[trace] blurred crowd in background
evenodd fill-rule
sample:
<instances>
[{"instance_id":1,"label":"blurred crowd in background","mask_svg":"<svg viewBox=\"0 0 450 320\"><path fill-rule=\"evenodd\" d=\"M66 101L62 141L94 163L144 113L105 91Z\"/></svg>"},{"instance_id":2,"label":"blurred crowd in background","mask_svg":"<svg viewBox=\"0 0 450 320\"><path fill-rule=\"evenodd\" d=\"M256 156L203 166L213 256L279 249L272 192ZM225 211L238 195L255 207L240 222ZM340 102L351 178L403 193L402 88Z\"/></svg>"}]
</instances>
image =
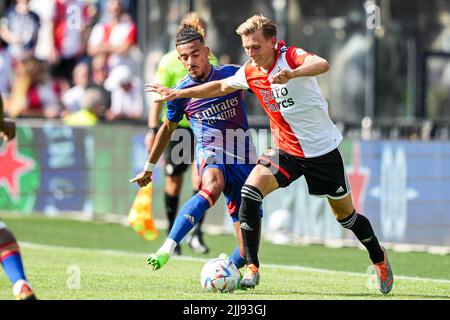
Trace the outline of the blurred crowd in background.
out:
<instances>
[{"instance_id":1,"label":"blurred crowd in background","mask_svg":"<svg viewBox=\"0 0 450 320\"><path fill-rule=\"evenodd\" d=\"M143 83L137 75L138 66L137 25L127 10L126 1L113 0L16 0L4 5L0 26L0 91L4 99L6 115L13 118L30 118L63 119L65 123L76 125L93 125L100 121L137 120L142 118L144 109L143 96Z\"/></svg>"},{"instance_id":2,"label":"blurred crowd in background","mask_svg":"<svg viewBox=\"0 0 450 320\"><path fill-rule=\"evenodd\" d=\"M260 13L275 20L278 26L278 36L289 45L295 45L328 59L331 70L317 79L329 104L330 115L346 137L369 139L387 138L430 139L450 139L450 0L340 0L337 7L332 0L144 0L0 0L1 25L0 30L0 91L5 99L7 114L11 117L62 118L66 124L89 125L99 122L138 122L144 125L152 97L144 92L144 82L155 82L155 71L159 61L164 54L174 49L174 39L179 22L187 11L196 11L209 23L207 44L221 63L243 64L247 59L240 40L235 31L238 25L254 14ZM252 95L247 95L249 121L252 126L267 127L267 118Z\"/></svg>"}]
</instances>

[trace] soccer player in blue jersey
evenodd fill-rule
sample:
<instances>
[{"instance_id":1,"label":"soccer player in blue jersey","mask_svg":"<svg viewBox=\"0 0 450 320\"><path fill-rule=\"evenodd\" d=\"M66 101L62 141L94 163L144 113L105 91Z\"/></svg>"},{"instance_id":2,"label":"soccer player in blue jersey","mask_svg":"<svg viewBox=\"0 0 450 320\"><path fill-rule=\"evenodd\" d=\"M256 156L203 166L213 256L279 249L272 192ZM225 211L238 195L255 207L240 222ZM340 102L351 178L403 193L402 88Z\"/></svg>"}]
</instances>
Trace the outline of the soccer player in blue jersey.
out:
<instances>
[{"instance_id":1,"label":"soccer player in blue jersey","mask_svg":"<svg viewBox=\"0 0 450 320\"><path fill-rule=\"evenodd\" d=\"M201 184L200 191L183 205L167 238L159 250L148 257L147 262L152 266L153 270L157 270L166 264L176 247L185 236L200 220L204 214L216 201L222 192L225 197L229 213L233 221L235 233L239 243L229 258L239 269L246 264L238 214L241 201L241 189L246 179L256 163L256 153L252 143L248 125L242 91L238 90L231 94L216 98L202 99L181 99L170 102L167 106L167 118L158 131L156 139L143 170L129 182L137 182L140 187L144 186L151 182L153 169L170 140L172 134L177 127L179 121L186 115L197 140L196 157ZM227 65L216 67L211 65L208 60L209 48L205 46L203 37L195 25L183 24L176 35L176 47L180 60L188 71L188 75L178 83L177 88L189 88L210 81L223 79L235 74L239 67L232 65Z\"/></svg>"},{"instance_id":2,"label":"soccer player in blue jersey","mask_svg":"<svg viewBox=\"0 0 450 320\"><path fill-rule=\"evenodd\" d=\"M11 281L13 285L13 293L18 300L35 300L36 298L27 280L24 270L20 253L19 247L15 238L11 231L7 227L5 223L0 218L0 262L7 276ZM0 145L2 141L10 141L15 137L16 129L15 121L8 120L3 118L3 101L0 94Z\"/></svg>"}]
</instances>

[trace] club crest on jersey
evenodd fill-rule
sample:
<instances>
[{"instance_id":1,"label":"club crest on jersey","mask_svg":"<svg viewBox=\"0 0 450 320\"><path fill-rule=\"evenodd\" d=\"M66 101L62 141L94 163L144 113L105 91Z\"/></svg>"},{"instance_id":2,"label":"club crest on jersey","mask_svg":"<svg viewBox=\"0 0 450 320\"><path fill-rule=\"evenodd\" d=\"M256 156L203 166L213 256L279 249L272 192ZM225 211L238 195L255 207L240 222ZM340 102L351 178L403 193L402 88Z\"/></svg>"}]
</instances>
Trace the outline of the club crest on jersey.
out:
<instances>
[{"instance_id":1,"label":"club crest on jersey","mask_svg":"<svg viewBox=\"0 0 450 320\"><path fill-rule=\"evenodd\" d=\"M286 52L288 49L288 47L284 46L282 47L281 47L279 52L282 53Z\"/></svg>"}]
</instances>

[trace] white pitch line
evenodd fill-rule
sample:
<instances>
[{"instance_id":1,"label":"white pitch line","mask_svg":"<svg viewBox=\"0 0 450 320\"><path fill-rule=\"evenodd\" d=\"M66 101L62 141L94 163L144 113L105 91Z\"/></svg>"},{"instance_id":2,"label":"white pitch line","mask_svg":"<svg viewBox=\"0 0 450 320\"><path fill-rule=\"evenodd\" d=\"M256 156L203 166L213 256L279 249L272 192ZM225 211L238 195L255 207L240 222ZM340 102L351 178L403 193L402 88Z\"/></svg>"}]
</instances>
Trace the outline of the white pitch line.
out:
<instances>
[{"instance_id":1,"label":"white pitch line","mask_svg":"<svg viewBox=\"0 0 450 320\"><path fill-rule=\"evenodd\" d=\"M123 256L145 257L149 254L143 253L137 253L125 251L104 249L97 249L73 247L69 247L53 245L48 245L25 242L19 242L20 246L25 248L36 249L61 250L84 253L87 251L93 253ZM363 276L367 277L369 273L359 273L355 272L341 271L317 268L292 265L264 264L263 263L262 268L277 269L293 270L309 272L326 273L330 274L334 273L338 274L356 276ZM393 276L397 279L416 281L428 281L437 283L450 284L450 280L444 279L425 278L397 275ZM204 262L208 261L212 258L205 258L185 256L175 256L170 259L185 261Z\"/></svg>"}]
</instances>

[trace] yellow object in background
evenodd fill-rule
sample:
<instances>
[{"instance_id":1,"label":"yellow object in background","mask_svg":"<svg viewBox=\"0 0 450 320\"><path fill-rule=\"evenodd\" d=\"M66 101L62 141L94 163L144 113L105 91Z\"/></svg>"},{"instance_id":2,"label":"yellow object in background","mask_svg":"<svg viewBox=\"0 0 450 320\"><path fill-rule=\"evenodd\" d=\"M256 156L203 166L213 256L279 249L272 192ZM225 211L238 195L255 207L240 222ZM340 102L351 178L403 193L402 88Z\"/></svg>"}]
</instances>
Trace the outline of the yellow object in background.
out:
<instances>
[{"instance_id":1,"label":"yellow object in background","mask_svg":"<svg viewBox=\"0 0 450 320\"><path fill-rule=\"evenodd\" d=\"M155 239L159 236L159 232L156 227L154 222L152 210L152 183L149 183L146 187L140 188L137 194L129 213L128 217L128 221L133 229L141 236L145 239L150 241Z\"/></svg>"}]
</instances>

